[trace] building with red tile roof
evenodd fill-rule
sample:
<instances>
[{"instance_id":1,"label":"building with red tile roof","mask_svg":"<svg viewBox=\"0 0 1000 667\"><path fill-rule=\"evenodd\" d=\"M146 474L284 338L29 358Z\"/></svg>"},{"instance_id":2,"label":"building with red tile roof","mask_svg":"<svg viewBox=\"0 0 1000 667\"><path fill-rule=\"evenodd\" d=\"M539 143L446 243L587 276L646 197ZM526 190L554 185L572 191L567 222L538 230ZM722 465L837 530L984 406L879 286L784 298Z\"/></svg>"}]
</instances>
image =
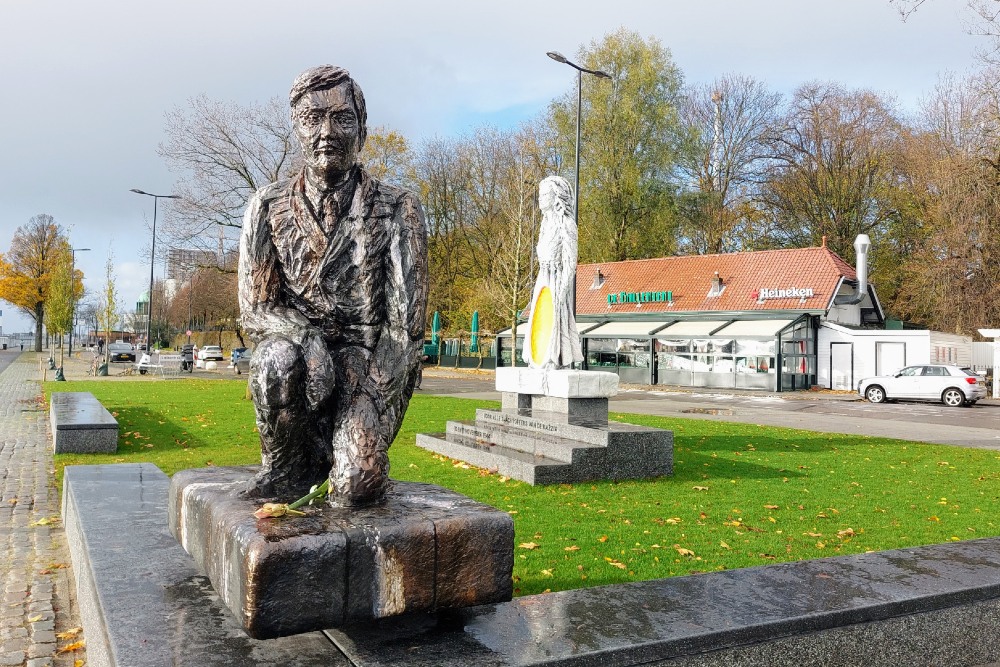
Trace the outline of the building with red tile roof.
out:
<instances>
[{"instance_id":1,"label":"building with red tile roof","mask_svg":"<svg viewBox=\"0 0 1000 667\"><path fill-rule=\"evenodd\" d=\"M885 317L874 287L862 275L862 267L853 267L824 245L817 247L582 264L577 267L576 293L577 321L585 357L583 368L616 372L623 382L701 387L738 388L787 391L819 386L837 389L855 389L859 378L894 372L908 364L937 362L960 358L966 342L938 332L884 329ZM500 333L497 365L510 365L510 331Z\"/></svg>"},{"instance_id":2,"label":"building with red tile roof","mask_svg":"<svg viewBox=\"0 0 1000 667\"><path fill-rule=\"evenodd\" d=\"M730 314L742 317L772 317L779 311L784 315L807 313L826 316L838 312L833 299L847 288L855 288L857 279L856 270L828 248L823 247L672 257L579 265L577 272L577 314L580 321L627 316L631 318L673 316L686 318ZM882 323L882 314L873 289L869 288L869 323ZM859 320L845 324L862 324Z\"/></svg>"}]
</instances>

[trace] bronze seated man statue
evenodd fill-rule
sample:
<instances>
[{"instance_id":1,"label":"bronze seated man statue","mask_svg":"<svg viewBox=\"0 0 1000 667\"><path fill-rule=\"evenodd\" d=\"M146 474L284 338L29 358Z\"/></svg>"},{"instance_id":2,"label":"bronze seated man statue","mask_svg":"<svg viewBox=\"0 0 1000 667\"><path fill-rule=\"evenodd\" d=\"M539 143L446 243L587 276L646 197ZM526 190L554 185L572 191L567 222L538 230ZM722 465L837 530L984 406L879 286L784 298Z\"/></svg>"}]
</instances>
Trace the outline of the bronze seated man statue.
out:
<instances>
[{"instance_id":1,"label":"bronze seated man statue","mask_svg":"<svg viewBox=\"0 0 1000 667\"><path fill-rule=\"evenodd\" d=\"M243 325L256 345L250 372L250 390L255 404L262 451L262 469L245 490L250 497L298 497L329 476L332 503L347 506L377 502L387 489L389 465L387 451L399 428L416 381L423 337L427 294L427 242L422 210L415 195L372 178L356 160L366 138L366 109L362 91L346 70L328 65L304 71L291 86L290 99L295 135L301 144L305 166L289 180L272 184L254 194L245 213L240 249L239 296Z\"/></svg>"}]
</instances>

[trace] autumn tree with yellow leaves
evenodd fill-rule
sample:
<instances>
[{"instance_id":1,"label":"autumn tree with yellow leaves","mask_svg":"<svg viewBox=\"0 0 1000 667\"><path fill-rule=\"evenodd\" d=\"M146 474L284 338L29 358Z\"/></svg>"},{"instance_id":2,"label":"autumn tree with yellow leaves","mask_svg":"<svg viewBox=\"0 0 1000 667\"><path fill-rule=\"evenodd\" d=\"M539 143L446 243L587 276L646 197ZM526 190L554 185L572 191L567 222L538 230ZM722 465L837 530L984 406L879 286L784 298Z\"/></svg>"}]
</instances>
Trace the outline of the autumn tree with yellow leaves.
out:
<instances>
[{"instance_id":1,"label":"autumn tree with yellow leaves","mask_svg":"<svg viewBox=\"0 0 1000 667\"><path fill-rule=\"evenodd\" d=\"M49 214L38 214L16 230L8 252L0 256L0 297L13 305L33 319L35 323L35 351L39 353L42 349L42 327L45 320L45 311L56 270L70 253L70 244L62 227Z\"/></svg>"}]
</instances>

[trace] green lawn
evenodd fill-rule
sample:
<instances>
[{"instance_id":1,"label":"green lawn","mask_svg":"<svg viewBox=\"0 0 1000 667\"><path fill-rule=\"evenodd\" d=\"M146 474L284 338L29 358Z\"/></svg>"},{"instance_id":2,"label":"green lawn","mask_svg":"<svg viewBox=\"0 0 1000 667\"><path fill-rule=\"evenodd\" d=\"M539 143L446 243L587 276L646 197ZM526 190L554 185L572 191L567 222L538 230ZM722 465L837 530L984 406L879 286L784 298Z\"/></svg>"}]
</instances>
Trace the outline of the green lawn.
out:
<instances>
[{"instance_id":1,"label":"green lawn","mask_svg":"<svg viewBox=\"0 0 1000 667\"><path fill-rule=\"evenodd\" d=\"M442 431L448 419L471 419L477 407L496 407L488 402L419 395L414 397L401 431L390 452L393 478L437 483L511 513L515 521L515 587L518 595L732 568L998 535L1000 531L1000 454L991 451L710 421L613 414L614 419L672 429L675 435L675 475L651 481L534 487L431 454L414 446L415 433ZM244 399L245 383L178 380L167 382L73 382L72 391L92 391L118 419L121 427L117 455L56 455L57 478L65 465L149 461L170 474L183 468L260 462L251 403ZM46 383L45 391L71 389L65 384Z\"/></svg>"}]
</instances>

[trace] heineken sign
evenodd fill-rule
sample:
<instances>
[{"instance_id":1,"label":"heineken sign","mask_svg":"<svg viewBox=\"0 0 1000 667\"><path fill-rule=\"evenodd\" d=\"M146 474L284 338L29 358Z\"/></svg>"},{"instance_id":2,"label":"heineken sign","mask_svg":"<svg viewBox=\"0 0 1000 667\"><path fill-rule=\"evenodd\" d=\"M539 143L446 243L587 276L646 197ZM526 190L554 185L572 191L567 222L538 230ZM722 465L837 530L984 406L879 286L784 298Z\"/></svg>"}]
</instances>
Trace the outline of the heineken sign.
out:
<instances>
[{"instance_id":1,"label":"heineken sign","mask_svg":"<svg viewBox=\"0 0 1000 667\"><path fill-rule=\"evenodd\" d=\"M607 294L607 301L608 305L614 305L630 303L671 303L673 299L672 291L621 292L615 293Z\"/></svg>"},{"instance_id":2,"label":"heineken sign","mask_svg":"<svg viewBox=\"0 0 1000 667\"><path fill-rule=\"evenodd\" d=\"M752 297L758 301L763 301L769 299L800 298L810 298L814 296L814 291L812 287L805 288L792 287L788 288L778 289L761 288L752 292Z\"/></svg>"}]
</instances>

